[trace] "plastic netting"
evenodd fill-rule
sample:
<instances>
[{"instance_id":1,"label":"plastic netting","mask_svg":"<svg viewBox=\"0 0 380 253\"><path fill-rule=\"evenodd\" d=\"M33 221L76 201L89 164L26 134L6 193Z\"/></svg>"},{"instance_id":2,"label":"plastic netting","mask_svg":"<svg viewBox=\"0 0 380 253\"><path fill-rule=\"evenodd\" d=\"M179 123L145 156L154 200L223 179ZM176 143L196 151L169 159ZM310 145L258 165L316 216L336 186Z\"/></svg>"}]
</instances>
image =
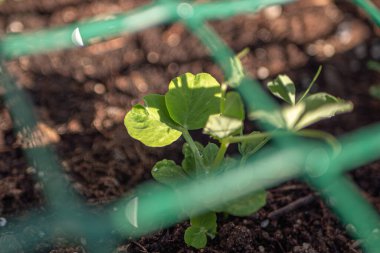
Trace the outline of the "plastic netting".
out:
<instances>
[{"instance_id":1,"label":"plastic netting","mask_svg":"<svg viewBox=\"0 0 380 253\"><path fill-rule=\"evenodd\" d=\"M37 31L32 33L3 36L0 41L0 85L2 98L12 115L15 133L22 135L25 142L23 150L30 164L37 169L38 180L42 183L46 201L46 211L30 212L22 217L11 220L12 225L0 236L1 252L22 252L15 246L14 239L20 241L24 250L37 242L26 237L24 228L36 226L47 234L40 240L51 240L58 229L66 235L86 238L88 251L93 252L110 252L119 241L130 236L139 236L186 219L182 210L191 208L196 214L205 211L203 201L215 199L220 195L225 196L224 200L233 200L253 191L269 187L294 178L301 178L317 189L335 213L345 222L353 225L356 229L351 236L363 239L363 247L366 252L379 252L380 246L379 232L380 226L378 214L360 194L355 185L345 176L346 172L380 158L380 125L375 125L349 134L339 140L342 146L340 154L333 155L328 147L294 137L278 138L276 147L264 151L252 159L244 166L219 176L193 182L180 186L175 192L160 188L156 190L157 184L146 184L140 187L133 196L122 199L115 205L96 210L84 205L83 201L76 195L62 173L59 161L50 147L46 144L38 127L32 104L24 92L14 82L2 66L5 61L22 56L66 48L90 45L104 39L138 31L157 25L179 22L184 23L191 32L196 35L209 50L214 59L225 73L226 79L234 76L233 60L234 54L206 22L213 19L221 19L238 14L254 12L266 6L291 2L286 0L261 0L213 1L198 3L189 1L161 0L127 13L73 24L59 28ZM250 109L272 111L279 106L266 94L255 80L245 77L237 88ZM380 23L380 13L369 1L355 0L355 4L364 9L378 26Z\"/></svg>"}]
</instances>

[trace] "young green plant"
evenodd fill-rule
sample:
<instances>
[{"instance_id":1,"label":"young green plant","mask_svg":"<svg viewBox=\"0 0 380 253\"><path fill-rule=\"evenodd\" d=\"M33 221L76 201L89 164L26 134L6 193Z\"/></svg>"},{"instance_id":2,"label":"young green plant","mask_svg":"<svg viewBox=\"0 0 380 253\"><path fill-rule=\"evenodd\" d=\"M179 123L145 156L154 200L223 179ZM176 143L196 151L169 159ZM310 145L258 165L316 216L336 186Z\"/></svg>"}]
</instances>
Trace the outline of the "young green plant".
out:
<instances>
[{"instance_id":1,"label":"young green plant","mask_svg":"<svg viewBox=\"0 0 380 253\"><path fill-rule=\"evenodd\" d=\"M378 99L380 99L380 84L374 84L373 86L372 84L369 90L369 93L374 97ZM369 61L367 64L367 67L371 70L373 70L379 73L380 73L380 62L373 61Z\"/></svg>"},{"instance_id":2,"label":"young green plant","mask_svg":"<svg viewBox=\"0 0 380 253\"><path fill-rule=\"evenodd\" d=\"M352 104L334 97L326 93L308 94L315 80L297 102L295 95L295 86L289 77L281 75L268 84L269 91L289 104L277 112L255 111L248 114L254 119L259 119L275 126L276 130L269 132L261 132L255 131L248 134L243 134L243 123L246 115L241 97L236 91L227 91L226 84L220 85L217 80L207 73L192 74L186 73L172 80L165 95L153 94L145 96L143 105L135 105L127 114L124 122L128 132L132 137L151 147L161 147L169 145L183 136L186 141L182 149L183 159L180 165L171 160L163 160L156 163L152 170L152 175L155 180L170 187L174 188L185 181L216 175L237 166L245 161L267 143L269 139L284 130L293 132L302 136L326 139L330 141L335 139L326 133L313 130L302 130L303 128L320 120L352 109ZM217 230L217 212L238 216L247 216L253 214L266 204L266 192L263 190L252 193L232 202L225 203L221 206L207 206L208 212L195 216L189 213L191 226L185 230L184 240L187 244L196 248L202 248L206 246L208 238L215 238ZM189 131L202 129L204 133L216 140L219 145L211 142L204 146L198 142L194 141ZM240 162L225 155L230 144L237 144L241 157ZM240 81L235 79L231 82L236 84Z\"/></svg>"}]
</instances>

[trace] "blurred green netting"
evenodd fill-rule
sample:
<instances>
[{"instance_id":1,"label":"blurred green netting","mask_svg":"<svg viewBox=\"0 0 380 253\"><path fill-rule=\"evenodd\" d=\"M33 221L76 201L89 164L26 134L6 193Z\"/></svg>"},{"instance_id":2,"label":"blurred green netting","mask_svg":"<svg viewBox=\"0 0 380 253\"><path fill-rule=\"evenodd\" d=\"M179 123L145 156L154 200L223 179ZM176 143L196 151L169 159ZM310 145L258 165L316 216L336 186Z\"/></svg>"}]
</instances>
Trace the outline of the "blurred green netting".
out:
<instances>
[{"instance_id":1,"label":"blurred green netting","mask_svg":"<svg viewBox=\"0 0 380 253\"><path fill-rule=\"evenodd\" d=\"M326 146L294 137L283 139L278 138L276 148L267 149L243 166L220 176L192 182L181 186L174 192L153 183L140 186L132 197L127 197L116 204L96 211L84 205L74 192L62 173L61 167L51 148L45 143L38 127L31 103L26 95L11 79L2 64L7 60L26 55L79 46L85 46L111 37L142 30L155 25L177 22L183 22L202 42L225 73L226 79L234 76L233 53L205 21L213 19L220 19L241 13L254 12L263 7L274 4L285 4L290 0L259 0L213 1L198 3L187 1L162 0L127 13L108 17L102 20L96 19L59 28L39 31L32 33L4 36L0 42L0 91L4 102L11 112L16 133L22 136L25 141L24 151L29 163L37 169L44 191L47 205L45 212L31 212L9 221L9 226L3 229L0 244L1 252L20 252L40 241L50 241L60 230L61 235L81 237L85 238L89 252L111 252L113 247L124 238L146 234L163 227L168 226L187 218L183 211L191 209L195 214L204 211L204 203L218 205L219 195L223 195L225 200L232 200L253 191L273 186L293 178L302 178L319 191L323 197L344 223L352 224L356 229L352 236L362 239L365 252L380 252L379 230L380 226L378 214L360 194L356 186L345 176L345 172L380 158L380 124L356 131L340 139L342 150L338 155L333 155L331 150ZM237 89L241 93L249 109L274 110L278 106L261 88L256 81L245 77ZM380 12L367 0L354 0L353 2L365 10L378 26L380 24ZM30 236L30 230L41 235L39 239Z\"/></svg>"}]
</instances>

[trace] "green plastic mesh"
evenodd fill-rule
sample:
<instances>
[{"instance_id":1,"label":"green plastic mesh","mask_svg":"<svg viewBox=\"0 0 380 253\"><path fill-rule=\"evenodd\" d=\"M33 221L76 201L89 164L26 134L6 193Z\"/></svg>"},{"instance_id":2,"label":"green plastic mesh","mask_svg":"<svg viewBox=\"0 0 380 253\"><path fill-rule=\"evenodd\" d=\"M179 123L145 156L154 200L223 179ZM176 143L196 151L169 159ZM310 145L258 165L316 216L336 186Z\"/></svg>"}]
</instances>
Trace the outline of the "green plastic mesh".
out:
<instances>
[{"instance_id":1,"label":"green plastic mesh","mask_svg":"<svg viewBox=\"0 0 380 253\"><path fill-rule=\"evenodd\" d=\"M11 224L0 238L0 252L20 252L21 248L28 248L39 242L28 237L25 228L34 228L38 231L45 231L45 236L40 239L50 241L58 232L68 237L76 236L85 238L89 252L111 252L122 239L144 235L166 226L170 226L187 218L183 210L190 209L197 214L205 211L205 201L218 203L220 194L224 196L224 201L233 200L253 191L270 187L294 178L301 178L317 189L342 222L351 224L357 229L351 232L354 237L363 239L363 248L370 253L380 252L380 241L378 236L379 226L379 218L377 212L360 194L357 188L344 173L380 158L380 125L374 125L347 135L340 139L342 150L338 155L333 155L331 149L321 144L294 137L277 140L276 148L267 149L249 161L246 165L219 176L191 182L180 186L175 192L152 183L147 183L137 187L135 195L122 198L114 205L97 210L85 205L72 189L62 172L60 164L53 151L41 138L32 104L21 88L15 84L4 68L4 62L17 57L67 48L85 46L126 33L136 32L153 26L178 22L184 23L190 31L198 37L224 72L227 79L234 75L232 62L233 53L206 22L213 19L223 19L234 15L256 11L263 7L274 4L285 4L292 1L282 0L261 0L211 1L202 3L162 0L126 13L107 17L107 19L95 19L58 28L38 31L31 33L4 36L0 41L0 89L3 101L10 111L14 124L14 133L21 134L26 142L23 149L29 163L42 175L38 180L42 183L46 202L45 212L32 211L10 221ZM237 88L249 109L275 110L278 106L264 91L256 80L245 77ZM378 27L380 23L380 13L368 0L354 0L353 2L366 11Z\"/></svg>"}]
</instances>

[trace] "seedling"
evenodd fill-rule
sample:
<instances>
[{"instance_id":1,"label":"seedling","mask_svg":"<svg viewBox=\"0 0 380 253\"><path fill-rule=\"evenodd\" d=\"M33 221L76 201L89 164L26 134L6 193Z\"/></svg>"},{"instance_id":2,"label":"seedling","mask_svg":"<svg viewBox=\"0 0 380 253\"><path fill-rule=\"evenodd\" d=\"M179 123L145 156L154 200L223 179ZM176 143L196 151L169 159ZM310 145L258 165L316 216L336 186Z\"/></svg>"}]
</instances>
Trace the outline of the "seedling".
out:
<instances>
[{"instance_id":1,"label":"seedling","mask_svg":"<svg viewBox=\"0 0 380 253\"><path fill-rule=\"evenodd\" d=\"M331 117L337 114L351 111L353 107L351 103L337 98L327 93L308 94L320 71L320 69L307 90L297 100L295 85L289 77L281 75L268 84L269 91L275 96L285 101L286 105L278 111L253 111L248 114L253 119L257 119L273 126L275 130L268 132L261 132L255 131L249 134L243 134L243 123L246 114L242 100L238 92L226 90L226 84L221 85L209 74L205 73L195 74L187 73L173 79L168 86L168 90L165 95L153 94L145 96L143 105L135 105L127 114L124 122L128 132L132 137L151 147L161 147L169 145L183 136L186 141L182 149L183 159L180 165L171 160L163 160L156 163L152 170L152 175L155 180L170 187L174 188L185 181L216 175L243 163L267 143L274 136L282 132L291 132L302 136L322 138L334 143L334 138L328 134L317 130L301 130L320 120ZM248 195L235 201L216 207L212 206L208 207L209 212L199 216L189 214L191 226L185 230L184 240L187 244L196 248L202 248L206 246L208 238L215 238L217 230L217 222L216 213L220 212L236 216L247 216L253 214L266 204L266 192L262 190ZM188 131L202 129L204 133L212 137L219 145L211 142L204 146L193 139ZM236 161L225 154L230 144L237 144L241 159ZM240 81L235 78L232 83L236 84Z\"/></svg>"},{"instance_id":2,"label":"seedling","mask_svg":"<svg viewBox=\"0 0 380 253\"><path fill-rule=\"evenodd\" d=\"M370 87L369 91L372 96L378 99L380 99L380 84L375 84ZM370 61L367 63L367 67L372 70L377 71L379 74L380 72L380 63L375 61Z\"/></svg>"}]
</instances>

